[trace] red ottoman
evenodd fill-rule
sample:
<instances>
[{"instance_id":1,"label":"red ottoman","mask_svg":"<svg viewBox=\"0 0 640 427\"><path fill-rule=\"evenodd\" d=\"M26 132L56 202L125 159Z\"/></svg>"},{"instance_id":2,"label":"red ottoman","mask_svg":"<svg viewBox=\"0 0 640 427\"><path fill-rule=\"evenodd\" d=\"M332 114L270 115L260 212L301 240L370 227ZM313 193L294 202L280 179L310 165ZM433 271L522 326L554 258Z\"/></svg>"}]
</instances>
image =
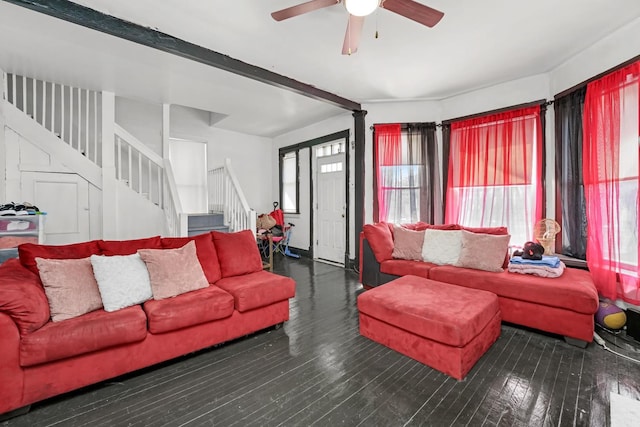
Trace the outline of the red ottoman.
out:
<instances>
[{"instance_id":1,"label":"red ottoman","mask_svg":"<svg viewBox=\"0 0 640 427\"><path fill-rule=\"evenodd\" d=\"M357 300L361 334L371 339L457 379L462 380L480 358L498 338L500 334L501 319L497 295L490 292L461 287L419 277L408 275L360 294Z\"/></svg>"}]
</instances>

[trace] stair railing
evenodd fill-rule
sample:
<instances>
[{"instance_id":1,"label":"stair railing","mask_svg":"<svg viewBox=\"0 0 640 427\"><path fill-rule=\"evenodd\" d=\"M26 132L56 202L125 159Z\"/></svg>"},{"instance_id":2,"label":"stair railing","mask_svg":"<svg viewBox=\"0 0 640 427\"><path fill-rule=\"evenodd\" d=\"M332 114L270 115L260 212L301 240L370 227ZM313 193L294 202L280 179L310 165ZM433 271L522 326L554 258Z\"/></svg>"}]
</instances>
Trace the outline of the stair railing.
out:
<instances>
[{"instance_id":1,"label":"stair railing","mask_svg":"<svg viewBox=\"0 0 640 427\"><path fill-rule=\"evenodd\" d=\"M40 124L97 165L101 167L101 129L102 105L101 96L99 92L54 83L9 73L3 73L3 90L5 100L10 103Z\"/></svg>"},{"instance_id":2,"label":"stair railing","mask_svg":"<svg viewBox=\"0 0 640 427\"><path fill-rule=\"evenodd\" d=\"M167 230L166 236L181 237L188 236L188 215L183 212L170 161L165 158L164 163L163 197L163 208L165 215Z\"/></svg>"},{"instance_id":3,"label":"stair railing","mask_svg":"<svg viewBox=\"0 0 640 427\"><path fill-rule=\"evenodd\" d=\"M114 124L114 154L116 178L128 187L159 207L163 207L163 190L164 180L163 176L164 162L162 158L119 125Z\"/></svg>"},{"instance_id":4,"label":"stair railing","mask_svg":"<svg viewBox=\"0 0 640 427\"><path fill-rule=\"evenodd\" d=\"M231 231L238 231L247 229L252 230L256 230L256 211L250 208L231 165L230 159L225 159L224 165L208 171L209 212L222 212L224 215L224 221Z\"/></svg>"}]
</instances>

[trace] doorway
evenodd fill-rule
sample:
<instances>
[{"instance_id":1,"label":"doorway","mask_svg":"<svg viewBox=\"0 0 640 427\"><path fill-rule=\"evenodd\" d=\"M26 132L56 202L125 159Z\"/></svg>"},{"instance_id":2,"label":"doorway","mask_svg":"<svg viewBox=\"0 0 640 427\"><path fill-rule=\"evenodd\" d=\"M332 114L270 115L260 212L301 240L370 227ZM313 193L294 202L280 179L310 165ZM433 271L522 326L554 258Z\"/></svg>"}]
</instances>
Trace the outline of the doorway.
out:
<instances>
[{"instance_id":1,"label":"doorway","mask_svg":"<svg viewBox=\"0 0 640 427\"><path fill-rule=\"evenodd\" d=\"M341 139L313 147L312 156L315 160L313 164L314 190L313 200L315 200L314 207L314 235L316 236L314 248L314 258L320 261L324 261L343 266L347 257L346 252L348 212L346 189L347 166L346 145L345 139Z\"/></svg>"},{"instance_id":2,"label":"doorway","mask_svg":"<svg viewBox=\"0 0 640 427\"><path fill-rule=\"evenodd\" d=\"M77 174L68 173L22 172L21 176L22 186L22 196L24 200L35 204L43 211L47 212L44 229L45 243L50 244L65 244L86 241L90 240L89 201L89 183Z\"/></svg>"},{"instance_id":3,"label":"doorway","mask_svg":"<svg viewBox=\"0 0 640 427\"><path fill-rule=\"evenodd\" d=\"M200 142L171 138L169 148L169 156L183 212L186 213L208 213L207 173L207 144L204 142Z\"/></svg>"}]
</instances>

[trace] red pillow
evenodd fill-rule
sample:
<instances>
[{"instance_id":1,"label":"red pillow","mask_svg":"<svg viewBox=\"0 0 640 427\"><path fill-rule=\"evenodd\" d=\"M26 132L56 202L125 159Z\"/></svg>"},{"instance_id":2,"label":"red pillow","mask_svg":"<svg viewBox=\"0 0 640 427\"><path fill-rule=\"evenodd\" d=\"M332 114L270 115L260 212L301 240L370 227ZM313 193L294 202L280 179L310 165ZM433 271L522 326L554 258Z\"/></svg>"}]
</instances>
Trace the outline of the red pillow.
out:
<instances>
[{"instance_id":1,"label":"red pillow","mask_svg":"<svg viewBox=\"0 0 640 427\"><path fill-rule=\"evenodd\" d=\"M98 255L101 253L98 239L93 241L64 245L44 245L29 243L18 246L19 257L22 264L35 274L39 274L35 258L38 257L46 259L78 259L90 257L92 255Z\"/></svg>"},{"instance_id":2,"label":"red pillow","mask_svg":"<svg viewBox=\"0 0 640 427\"><path fill-rule=\"evenodd\" d=\"M240 232L228 233L213 231L211 233L219 260L221 272L223 278L247 274L263 270L262 261L257 245L255 234L249 230L245 230Z\"/></svg>"},{"instance_id":3,"label":"red pillow","mask_svg":"<svg viewBox=\"0 0 640 427\"><path fill-rule=\"evenodd\" d=\"M191 237L182 237L162 238L161 243L163 248L170 249L180 248L187 244L191 240L195 241L197 257L200 263L209 283L214 283L222 277L218 257L211 233L205 233Z\"/></svg>"},{"instance_id":4,"label":"red pillow","mask_svg":"<svg viewBox=\"0 0 640 427\"><path fill-rule=\"evenodd\" d=\"M472 232L480 234L501 235L505 235L509 234L507 227L503 226L497 227L464 227L463 225L462 229Z\"/></svg>"},{"instance_id":5,"label":"red pillow","mask_svg":"<svg viewBox=\"0 0 640 427\"><path fill-rule=\"evenodd\" d=\"M394 245L393 237L388 224L384 222L373 224L365 224L363 227L363 231L366 239L367 239L376 259L379 263L392 258L392 256Z\"/></svg>"},{"instance_id":6,"label":"red pillow","mask_svg":"<svg viewBox=\"0 0 640 427\"><path fill-rule=\"evenodd\" d=\"M131 255L136 253L138 249L162 249L161 240L160 236L155 236L153 237L133 240L99 241L99 245L101 250L101 254L109 256L120 255Z\"/></svg>"},{"instance_id":7,"label":"red pillow","mask_svg":"<svg viewBox=\"0 0 640 427\"><path fill-rule=\"evenodd\" d=\"M41 283L37 276L23 266L18 259L9 259L0 266L0 311L9 315L16 324L21 336L37 330L47 323L50 317L50 311L48 301Z\"/></svg>"}]
</instances>

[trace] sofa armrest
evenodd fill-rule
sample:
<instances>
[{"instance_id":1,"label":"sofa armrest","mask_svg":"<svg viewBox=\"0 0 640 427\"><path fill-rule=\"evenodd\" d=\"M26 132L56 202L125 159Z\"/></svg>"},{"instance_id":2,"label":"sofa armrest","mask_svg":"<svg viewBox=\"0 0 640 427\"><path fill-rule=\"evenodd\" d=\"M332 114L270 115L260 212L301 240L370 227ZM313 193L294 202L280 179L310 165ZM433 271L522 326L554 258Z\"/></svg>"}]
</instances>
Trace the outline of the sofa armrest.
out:
<instances>
[{"instance_id":1,"label":"sofa armrest","mask_svg":"<svg viewBox=\"0 0 640 427\"><path fill-rule=\"evenodd\" d=\"M2 414L23 406L22 399L24 384L24 373L20 366L19 351L20 336L16 325L9 315L0 312L0 414Z\"/></svg>"}]
</instances>

